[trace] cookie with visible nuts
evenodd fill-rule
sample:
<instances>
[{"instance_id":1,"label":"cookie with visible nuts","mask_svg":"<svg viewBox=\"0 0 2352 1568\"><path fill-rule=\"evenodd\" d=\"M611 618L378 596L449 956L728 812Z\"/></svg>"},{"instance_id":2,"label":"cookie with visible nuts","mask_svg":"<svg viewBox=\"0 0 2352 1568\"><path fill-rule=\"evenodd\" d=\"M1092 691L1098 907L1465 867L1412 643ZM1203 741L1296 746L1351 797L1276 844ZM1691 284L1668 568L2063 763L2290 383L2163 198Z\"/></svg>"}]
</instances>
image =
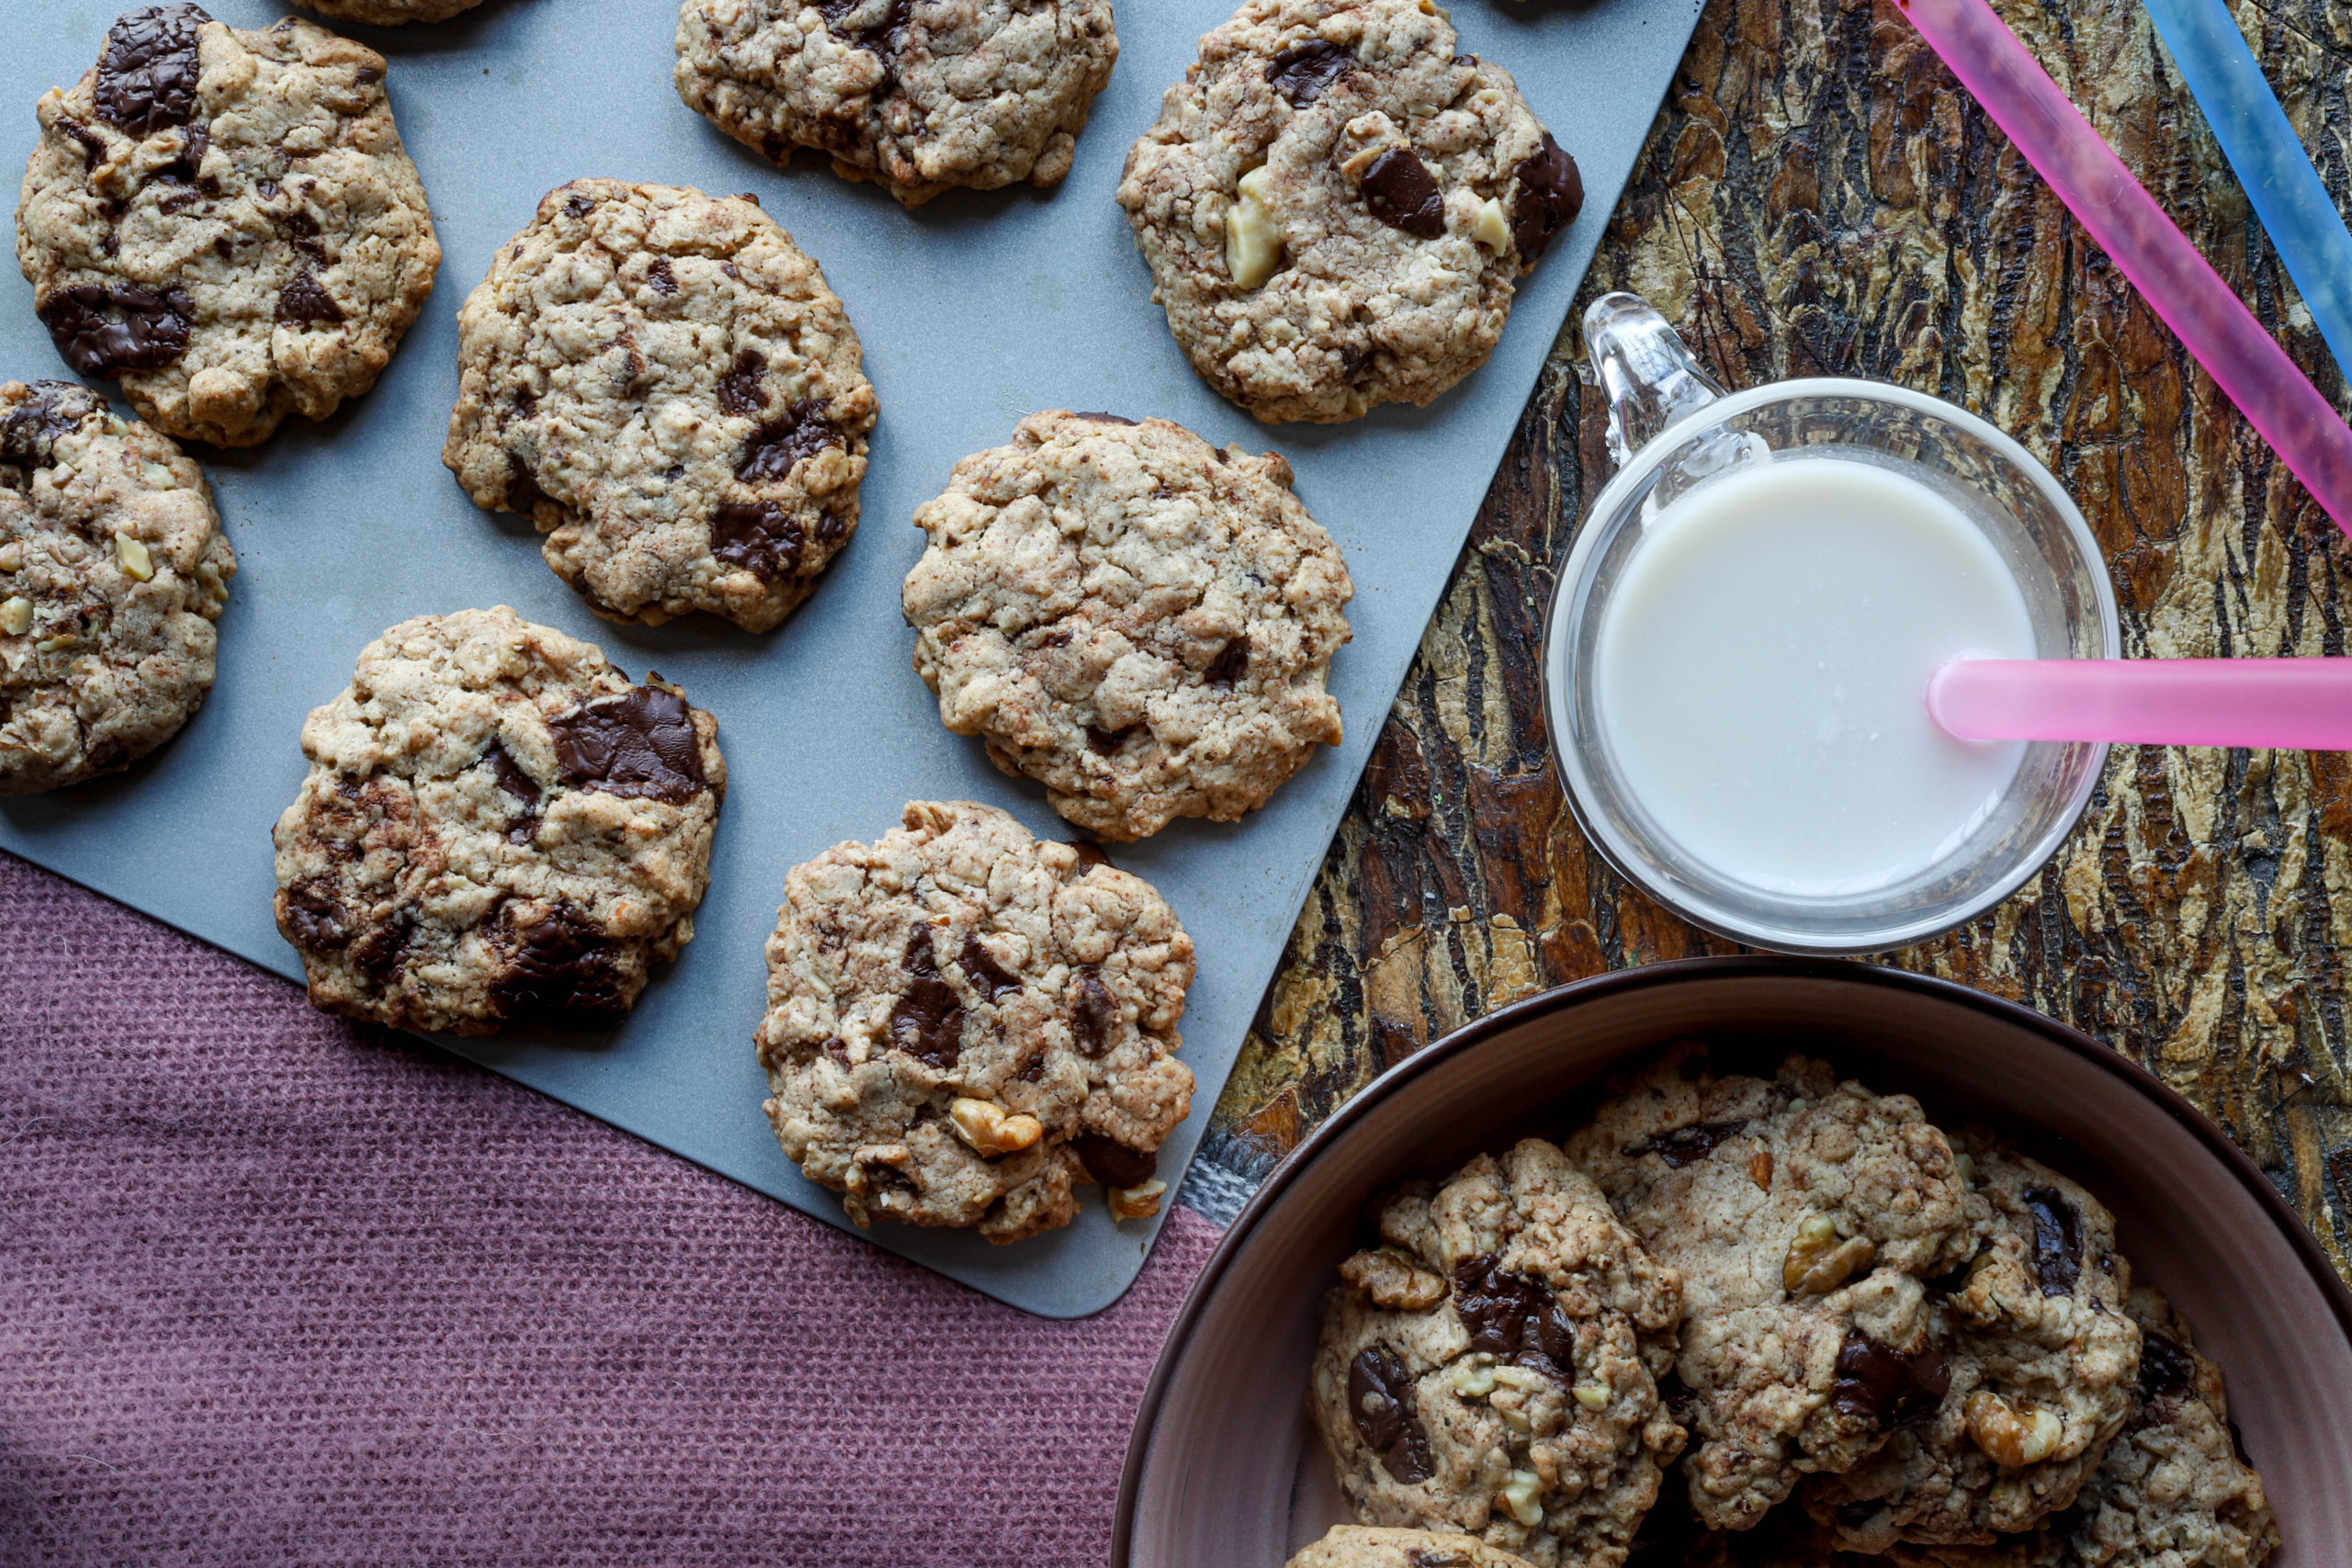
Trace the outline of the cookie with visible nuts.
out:
<instances>
[{"instance_id":1,"label":"cookie with visible nuts","mask_svg":"<svg viewBox=\"0 0 2352 1568\"><path fill-rule=\"evenodd\" d=\"M1714 1073L1703 1045L1681 1044L1625 1084L1566 1145L1650 1253L1680 1271L1688 1307L1673 1393L1676 1414L1692 1427L1692 1450L1683 1461L1693 1508L1710 1529L1748 1529L1805 1474L1850 1471L1898 1432L1933 1419L1952 1377L1934 1337L1925 1283L1976 1255L1986 1222L1971 1209L1954 1150L1909 1096L1877 1096L1816 1061L1790 1056L1771 1078Z\"/></svg>"},{"instance_id":2,"label":"cookie with visible nuts","mask_svg":"<svg viewBox=\"0 0 2352 1568\"><path fill-rule=\"evenodd\" d=\"M101 398L74 383L0 383L0 795L60 788L125 766L169 739L202 703L215 680L216 622L237 567L202 472L171 440L145 424L118 417Z\"/></svg>"},{"instance_id":3,"label":"cookie with visible nuts","mask_svg":"<svg viewBox=\"0 0 2352 1568\"><path fill-rule=\"evenodd\" d=\"M1903 1433L1848 1473L1810 1477L1800 1494L1806 1509L1843 1549L1875 1554L1900 1541L1931 1544L1990 1543L1997 1534L2025 1531L2071 1504L2125 1419L2141 1354L2141 1333L2124 1311L2130 1270L2116 1250L2112 1217L2083 1188L1974 1129L1955 1140L1971 1177L1970 1205L1986 1216L1986 1239L1962 1278L1935 1282L1930 1303L1951 1385L1932 1420Z\"/></svg>"},{"instance_id":4,"label":"cookie with visible nuts","mask_svg":"<svg viewBox=\"0 0 2352 1568\"><path fill-rule=\"evenodd\" d=\"M1656 1262L1613 1215L1603 1193L1553 1145L1530 1138L1498 1158L1478 1156L1433 1191L1407 1190L1381 1203L1375 1219L1382 1245L1349 1258L1329 1299L1310 1381L1310 1402L1351 1510L1361 1524L1457 1532L1544 1568L1617 1568L1686 1436L1664 1406L1657 1381L1672 1364L1682 1296L1675 1271Z\"/></svg>"},{"instance_id":5,"label":"cookie with visible nuts","mask_svg":"<svg viewBox=\"0 0 2352 1568\"><path fill-rule=\"evenodd\" d=\"M1157 1149L1189 1111L1193 1075L1175 1058L1184 997L1194 973L1193 942L1149 884L1069 844L1038 840L1007 813L970 802L912 802L899 827L871 844L846 841L792 870L767 953L769 1006L755 1040L773 1093L763 1106L784 1149L808 1179L842 1193L847 1214L862 1227L878 1215L921 1225L972 1227L992 1242L1011 1243L1069 1223L1078 1213L1075 1187L1098 1181L1110 1190L1114 1218L1155 1214L1166 1186L1155 1174Z\"/></svg>"},{"instance_id":6,"label":"cookie with visible nuts","mask_svg":"<svg viewBox=\"0 0 2352 1568\"><path fill-rule=\"evenodd\" d=\"M288 18L265 30L231 29L188 3L130 11L111 27L97 65L69 91L51 90L36 106L42 134L28 164L17 211L17 255L40 316L60 353L79 375L114 378L143 419L169 435L239 447L264 441L290 412L320 420L371 387L428 295L441 254L417 172L401 147L386 89L386 61L376 52L309 22Z\"/></svg>"},{"instance_id":7,"label":"cookie with visible nuts","mask_svg":"<svg viewBox=\"0 0 2352 1568\"><path fill-rule=\"evenodd\" d=\"M1456 35L1442 9L1420 0L1251 0L1202 40L1198 58L1130 153L1118 192L1178 343L1204 380L1262 421L1344 422L1388 400L1427 405L1484 363L1500 338L1518 283L1582 208L1577 168L1530 110L1508 71L1457 51Z\"/></svg>"},{"instance_id":8,"label":"cookie with visible nuts","mask_svg":"<svg viewBox=\"0 0 2352 1568\"><path fill-rule=\"evenodd\" d=\"M712 717L656 676L634 685L601 651L500 607L405 620L362 650L351 687L308 716L300 737L311 772L275 829L277 925L302 955L312 1004L325 1010L415 1030L488 1035L513 1025L597 1030L619 1024L647 984L653 964L673 959L693 936L693 914L707 889L711 842L727 778Z\"/></svg>"},{"instance_id":9,"label":"cookie with visible nuts","mask_svg":"<svg viewBox=\"0 0 2352 1568\"><path fill-rule=\"evenodd\" d=\"M543 534L545 559L601 616L653 625L697 610L721 615L753 632L774 628L814 590L819 574L854 534L876 404L856 334L818 266L749 197L714 197L691 188L582 178L548 193L531 224L506 244L458 314L460 387L443 457L478 506L529 516Z\"/></svg>"},{"instance_id":10,"label":"cookie with visible nuts","mask_svg":"<svg viewBox=\"0 0 2352 1568\"><path fill-rule=\"evenodd\" d=\"M841 177L877 182L910 209L955 186L987 189L1020 182L1050 188L1067 176L1093 98L1108 82L1118 51L1110 0L683 0L676 39L675 85L684 102L729 135L783 164L801 147L825 153Z\"/></svg>"},{"instance_id":11,"label":"cookie with visible nuts","mask_svg":"<svg viewBox=\"0 0 2352 1568\"><path fill-rule=\"evenodd\" d=\"M1325 1536L1293 1556L1283 1568L1532 1568L1525 1560L1471 1536L1411 1529L1342 1525L1333 1527Z\"/></svg>"},{"instance_id":12,"label":"cookie with visible nuts","mask_svg":"<svg viewBox=\"0 0 2352 1568\"><path fill-rule=\"evenodd\" d=\"M1324 687L1331 657L1351 635L1343 612L1353 588L1337 546L1290 491L1291 470L1281 456L1216 448L1175 423L1051 411L1023 420L1012 443L958 462L946 491L914 514L931 543L904 583L902 611L918 634L914 662L953 732L981 736L1000 769L1045 783L1056 811L1101 838L1123 842L1148 836L1181 816L1231 821L1260 807L1322 746L1341 739L1340 709Z\"/></svg>"}]
</instances>

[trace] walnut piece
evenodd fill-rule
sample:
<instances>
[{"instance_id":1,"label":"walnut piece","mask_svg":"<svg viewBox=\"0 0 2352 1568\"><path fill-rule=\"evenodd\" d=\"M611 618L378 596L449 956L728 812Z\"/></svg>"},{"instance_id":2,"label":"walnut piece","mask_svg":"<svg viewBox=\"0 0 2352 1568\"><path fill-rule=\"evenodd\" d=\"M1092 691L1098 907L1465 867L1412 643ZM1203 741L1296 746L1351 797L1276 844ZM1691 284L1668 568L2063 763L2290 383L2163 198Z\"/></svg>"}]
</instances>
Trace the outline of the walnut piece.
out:
<instances>
[{"instance_id":1,"label":"walnut piece","mask_svg":"<svg viewBox=\"0 0 2352 1568\"><path fill-rule=\"evenodd\" d=\"M1340 1264L1340 1274L1346 1284L1369 1299L1375 1305L1387 1310L1423 1311L1437 1304L1446 1294L1445 1281L1397 1253L1386 1248L1358 1253Z\"/></svg>"}]
</instances>

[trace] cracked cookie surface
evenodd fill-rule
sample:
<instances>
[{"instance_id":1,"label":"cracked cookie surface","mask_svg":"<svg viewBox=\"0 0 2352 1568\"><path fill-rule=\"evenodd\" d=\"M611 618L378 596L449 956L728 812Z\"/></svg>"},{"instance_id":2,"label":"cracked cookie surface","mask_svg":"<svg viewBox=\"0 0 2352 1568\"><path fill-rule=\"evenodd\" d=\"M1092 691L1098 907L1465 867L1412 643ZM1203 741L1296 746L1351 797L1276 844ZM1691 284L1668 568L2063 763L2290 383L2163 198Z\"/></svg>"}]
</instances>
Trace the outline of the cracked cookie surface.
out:
<instances>
[{"instance_id":1,"label":"cracked cookie surface","mask_svg":"<svg viewBox=\"0 0 2352 1568\"><path fill-rule=\"evenodd\" d=\"M485 1035L511 1025L608 1029L628 1013L656 963L672 960L693 936L693 915L707 886L711 841L727 776L712 718L656 677L635 685L597 649L501 607L413 618L392 627L360 653L352 686L307 717L300 739L311 771L274 831L278 930L302 954L311 1001L322 1010L403 1028Z\"/></svg>"},{"instance_id":2,"label":"cracked cookie surface","mask_svg":"<svg viewBox=\"0 0 2352 1568\"><path fill-rule=\"evenodd\" d=\"M1688 1310L1669 1403L1693 1432L1684 1466L1692 1508L1711 1529L1749 1529L1806 1473L1848 1472L1899 1431L1933 1418L1951 1377L1933 1339L1924 1280L1944 1274L1976 1254L1985 1221L1969 1210L1955 1153L1910 1096L1877 1096L1817 1062L1792 1055L1770 1078L1713 1072L1704 1046L1684 1044L1640 1074L1567 1143L1569 1155L1600 1184L1631 1231L1656 1258L1680 1270Z\"/></svg>"},{"instance_id":3,"label":"cracked cookie surface","mask_svg":"<svg viewBox=\"0 0 2352 1568\"><path fill-rule=\"evenodd\" d=\"M1108 82L1118 51L1110 0L684 0L676 37L675 86L684 101L722 130L781 164L799 147L825 153L841 177L878 182L906 207L916 207L952 187L992 188L1018 182L1050 187L1067 176L1091 101Z\"/></svg>"},{"instance_id":4,"label":"cracked cookie surface","mask_svg":"<svg viewBox=\"0 0 2352 1568\"><path fill-rule=\"evenodd\" d=\"M1341 1525L1333 1527L1325 1536L1293 1556L1283 1568L1532 1568L1522 1558L1466 1535L1434 1533L1423 1530Z\"/></svg>"},{"instance_id":5,"label":"cracked cookie surface","mask_svg":"<svg viewBox=\"0 0 2352 1568\"><path fill-rule=\"evenodd\" d=\"M750 197L713 197L691 188L583 178L549 192L531 223L503 249L459 313L460 389L442 457L478 506L527 515L544 535L543 558L601 616L653 625L695 610L717 614L752 632L772 629L813 592L821 570L854 533L876 403L854 331L818 266Z\"/></svg>"},{"instance_id":6,"label":"cracked cookie surface","mask_svg":"<svg viewBox=\"0 0 2352 1568\"><path fill-rule=\"evenodd\" d=\"M1324 686L1332 655L1351 636L1343 610L1353 589L1337 546L1290 491L1291 470L1281 456L1216 448L1174 423L1050 411L1023 420L1012 443L959 461L946 491L914 514L930 545L903 584L902 611L918 633L914 661L952 732L980 736L1001 771L1044 783L1059 815L1108 840L1133 841L1188 815L1231 822L1260 807L1322 746L1340 741L1341 714Z\"/></svg>"},{"instance_id":7,"label":"cracked cookie surface","mask_svg":"<svg viewBox=\"0 0 2352 1568\"><path fill-rule=\"evenodd\" d=\"M842 1193L848 1215L862 1227L877 1215L922 1225L973 1227L992 1242L1010 1243L1069 1223L1078 1213L1075 1187L1094 1180L1112 1190L1114 1214L1142 1218L1156 1208L1156 1151L1190 1108L1193 1075L1174 1057L1194 950L1171 909L1148 883L1073 845L1035 839L1011 815L973 802L917 802L875 843L843 842L791 871L768 955L768 1005L755 1044L774 1093L764 1107L783 1148L808 1179Z\"/></svg>"},{"instance_id":8,"label":"cracked cookie surface","mask_svg":"<svg viewBox=\"0 0 2352 1568\"><path fill-rule=\"evenodd\" d=\"M71 91L51 90L36 107L42 135L27 165L17 212L17 255L52 342L77 374L115 378L142 418L169 435L237 447L262 442L291 412L319 420L371 387L427 296L441 256L423 187L395 129L380 54L309 22L288 18L265 30L231 29L187 3L127 12L110 29L98 63Z\"/></svg>"},{"instance_id":9,"label":"cracked cookie surface","mask_svg":"<svg viewBox=\"0 0 2352 1568\"><path fill-rule=\"evenodd\" d=\"M1508 71L1457 51L1456 35L1442 11L1415 0L1252 0L1202 40L1198 60L1167 94L1159 118L1131 149L1118 193L1176 340L1204 380L1262 421L1343 422L1388 400L1427 405L1486 361L1502 333L1517 284L1582 207L1577 166L1529 109Z\"/></svg>"},{"instance_id":10,"label":"cracked cookie surface","mask_svg":"<svg viewBox=\"0 0 2352 1568\"><path fill-rule=\"evenodd\" d=\"M143 423L121 419L99 397L74 383L0 383L0 795L59 788L123 767L169 739L204 700L215 680L216 622L237 567L202 472L168 438Z\"/></svg>"},{"instance_id":11,"label":"cracked cookie surface","mask_svg":"<svg viewBox=\"0 0 2352 1568\"><path fill-rule=\"evenodd\" d=\"M1351 1257L1329 1298L1309 1386L1312 1407L1351 1510L1362 1524L1461 1532L1545 1568L1617 1568L1686 1436L1666 1410L1656 1381L1671 1366L1682 1298L1675 1271L1656 1262L1611 1213L1606 1196L1554 1145L1530 1138L1497 1157L1477 1156L1433 1191L1405 1190L1380 1206L1376 1222L1383 1246Z\"/></svg>"}]
</instances>

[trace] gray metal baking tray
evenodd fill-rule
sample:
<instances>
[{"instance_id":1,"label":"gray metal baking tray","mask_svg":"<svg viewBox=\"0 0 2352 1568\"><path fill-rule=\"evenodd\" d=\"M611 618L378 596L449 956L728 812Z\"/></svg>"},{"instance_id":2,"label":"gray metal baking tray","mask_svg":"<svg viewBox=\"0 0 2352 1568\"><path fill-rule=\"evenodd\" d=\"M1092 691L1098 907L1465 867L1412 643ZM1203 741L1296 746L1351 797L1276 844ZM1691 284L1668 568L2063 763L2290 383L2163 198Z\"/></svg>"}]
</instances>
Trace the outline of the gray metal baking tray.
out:
<instances>
[{"instance_id":1,"label":"gray metal baking tray","mask_svg":"<svg viewBox=\"0 0 2352 1568\"><path fill-rule=\"evenodd\" d=\"M302 778L299 725L347 682L358 649L403 616L497 603L597 642L635 677L653 666L718 716L731 779L696 940L614 1035L444 1042L448 1048L827 1222L846 1224L835 1197L804 1181L770 1135L750 1038L763 1004L763 949L788 867L837 841L884 832L909 798L972 797L1005 807L1039 832L1069 837L1035 787L1000 776L976 742L947 734L910 663L898 587L921 550L910 516L964 454L1003 442L1022 414L1056 406L1172 417L1213 440L1283 450L1308 509L1340 542L1357 586L1352 638L1332 671L1348 733L1244 824L1181 823L1115 858L1161 888L1196 941L1200 972L1182 1028L1199 1093L1160 1162L1172 1189L1193 1149L1340 817L1694 24L1695 0L1460 0L1452 12L1465 48L1506 64L1585 175L1585 213L1522 291L1490 364L1426 411L1391 407L1344 427L1261 426L1204 389L1174 345L1113 195L1125 155L1227 0L1130 0L1117 11L1123 53L1062 187L949 195L914 213L808 159L780 172L711 129L674 96L672 0L496 0L442 26L349 30L386 53L400 130L425 180L446 254L435 294L376 389L322 425L295 419L256 451L198 448L243 565L222 623L219 686L178 739L126 775L51 795L0 800L0 846L289 977L300 965L272 924L269 828ZM438 460L456 386L456 309L548 188L592 174L757 193L848 302L881 404L858 537L793 620L763 638L712 622L624 628L596 620L543 564L526 524L475 510ZM1080 1316L1114 1302L1139 1269L1158 1225L1113 1226L1098 1198L1068 1230L1004 1248L965 1235L877 1224L871 1240L1033 1314ZM118 0L6 0L10 46L0 53L1 158L18 168L37 140L33 102L94 63ZM0 281L0 378L67 376L14 272ZM287 11L263 0L206 0L232 26L265 27Z\"/></svg>"}]
</instances>

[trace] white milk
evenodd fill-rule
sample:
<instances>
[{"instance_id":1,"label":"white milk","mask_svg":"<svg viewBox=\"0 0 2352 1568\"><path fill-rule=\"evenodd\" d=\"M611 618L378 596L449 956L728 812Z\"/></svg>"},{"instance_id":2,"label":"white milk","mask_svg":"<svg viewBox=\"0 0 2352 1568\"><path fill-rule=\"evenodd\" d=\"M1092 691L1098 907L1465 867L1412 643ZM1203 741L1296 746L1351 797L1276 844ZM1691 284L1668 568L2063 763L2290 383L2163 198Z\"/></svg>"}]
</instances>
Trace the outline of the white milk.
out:
<instances>
[{"instance_id":1,"label":"white milk","mask_svg":"<svg viewBox=\"0 0 2352 1568\"><path fill-rule=\"evenodd\" d=\"M1932 724L1923 696L1930 672L1959 655L2030 659L2036 651L2025 602L1990 540L1958 508L1913 479L1860 461L1787 457L1708 482L1653 517L1609 596L1596 643L1594 682L1602 729L1627 792L1687 855L1740 884L1799 897L1851 894L1901 883L1934 866L1990 812L2016 772L2023 743L1957 741Z\"/></svg>"}]
</instances>

